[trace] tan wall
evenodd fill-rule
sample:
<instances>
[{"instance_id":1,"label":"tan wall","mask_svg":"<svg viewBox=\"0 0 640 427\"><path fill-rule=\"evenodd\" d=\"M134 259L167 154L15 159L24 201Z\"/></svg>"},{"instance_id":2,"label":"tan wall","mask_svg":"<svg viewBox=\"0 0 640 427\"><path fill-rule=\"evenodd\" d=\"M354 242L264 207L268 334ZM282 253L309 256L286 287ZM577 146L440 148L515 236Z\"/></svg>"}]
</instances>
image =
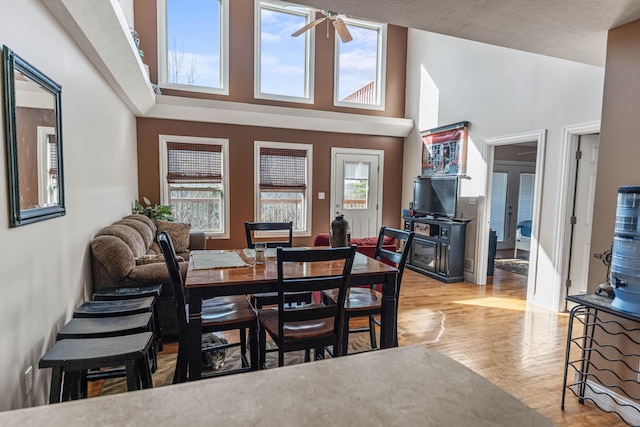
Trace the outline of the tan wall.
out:
<instances>
[{"instance_id":1,"label":"tan wall","mask_svg":"<svg viewBox=\"0 0 640 427\"><path fill-rule=\"evenodd\" d=\"M592 252L598 253L610 248L613 238L618 186L640 185L640 176L638 172L638 162L640 158L640 147L637 124L640 113L640 33L640 19L609 31L608 39L601 128L600 146L593 218L593 224L591 244ZM594 291L598 284L603 282L606 276L606 268L599 259L590 258L588 291Z\"/></svg>"},{"instance_id":2,"label":"tan wall","mask_svg":"<svg viewBox=\"0 0 640 427\"><path fill-rule=\"evenodd\" d=\"M334 46L334 32L331 31L328 39L323 30L317 30L315 40L315 101L312 105L296 103L254 99L254 65L253 61L254 49L254 0L234 0L229 2L230 8L229 14L230 26L229 62L230 88L228 96L163 89L163 94L169 95L281 106L393 117L404 117L407 28L389 25L387 31L386 101L384 111L375 111L333 106ZM150 77L152 82L158 82L157 61L157 34L156 1L136 1L135 6L136 27L141 39L141 47L145 53L143 60L150 68Z\"/></svg>"},{"instance_id":3,"label":"tan wall","mask_svg":"<svg viewBox=\"0 0 640 427\"><path fill-rule=\"evenodd\" d=\"M352 135L243 126L137 118L138 146L139 195L147 197L154 203L160 203L159 160L159 134L223 138L229 140L230 206L230 239L208 240L207 248L236 248L245 246L244 222L254 220L254 197L253 156L254 140L313 144L312 230L311 236L293 239L295 245L311 245L314 234L328 232L331 219L329 203L330 183L331 147L385 150L382 225L400 227L402 163L403 138ZM323 201L317 198L318 192L325 192L327 196Z\"/></svg>"}]
</instances>

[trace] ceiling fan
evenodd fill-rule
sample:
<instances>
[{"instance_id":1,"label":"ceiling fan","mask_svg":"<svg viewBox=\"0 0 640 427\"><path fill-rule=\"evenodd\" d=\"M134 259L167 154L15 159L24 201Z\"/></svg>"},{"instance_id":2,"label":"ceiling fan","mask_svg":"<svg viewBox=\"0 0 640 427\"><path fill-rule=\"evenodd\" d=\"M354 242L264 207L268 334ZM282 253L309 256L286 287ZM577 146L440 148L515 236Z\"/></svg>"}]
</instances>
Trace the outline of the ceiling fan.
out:
<instances>
[{"instance_id":1,"label":"ceiling fan","mask_svg":"<svg viewBox=\"0 0 640 427\"><path fill-rule=\"evenodd\" d=\"M343 19L339 17L338 13L329 11L321 10L320 12L325 16L316 19L298 30L292 34L293 38L299 36L308 30L314 27L327 20L332 21L334 27L339 36L343 43L347 43L353 39L348 29L346 24Z\"/></svg>"}]
</instances>

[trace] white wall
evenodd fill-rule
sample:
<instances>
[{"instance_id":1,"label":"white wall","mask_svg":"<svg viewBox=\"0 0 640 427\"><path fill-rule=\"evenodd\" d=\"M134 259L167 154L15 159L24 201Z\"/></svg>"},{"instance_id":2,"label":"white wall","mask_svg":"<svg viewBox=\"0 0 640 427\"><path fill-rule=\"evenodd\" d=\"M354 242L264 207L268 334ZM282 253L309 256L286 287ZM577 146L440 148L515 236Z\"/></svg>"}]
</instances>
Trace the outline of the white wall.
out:
<instances>
[{"instance_id":1,"label":"white wall","mask_svg":"<svg viewBox=\"0 0 640 427\"><path fill-rule=\"evenodd\" d=\"M558 223L557 214L562 133L562 127L600 120L604 73L602 68L426 32L409 29L408 44L406 116L415 120L418 125L405 141L402 205L407 207L412 198L412 179L420 173L421 143L418 131L465 120L470 121L467 174L473 178L462 183L461 194L465 205L461 207L466 217L476 215L475 206L466 205L468 197L479 197L479 206L482 206L485 191L481 174L483 163L483 139L547 130L540 236L541 248L538 257L537 284L533 303L556 310L549 295L555 279L555 250L554 246ZM466 258L474 258L474 268L478 261L475 257L476 231L477 226L474 220L468 227Z\"/></svg>"},{"instance_id":2,"label":"white wall","mask_svg":"<svg viewBox=\"0 0 640 427\"><path fill-rule=\"evenodd\" d=\"M16 228L9 228L7 178L5 150L0 148L0 216L0 349L0 411L43 404L48 401L50 370L38 370L39 358L53 345L57 330L68 320L73 309L91 290L91 276L89 246L92 237L98 230L130 212L131 203L137 196L136 120L39 0L4 1L0 9L0 41L62 86L62 104L63 146L67 216ZM23 373L30 364L34 367L34 391L26 396L23 381ZM0 145L5 146L4 119L4 113L0 118Z\"/></svg>"}]
</instances>

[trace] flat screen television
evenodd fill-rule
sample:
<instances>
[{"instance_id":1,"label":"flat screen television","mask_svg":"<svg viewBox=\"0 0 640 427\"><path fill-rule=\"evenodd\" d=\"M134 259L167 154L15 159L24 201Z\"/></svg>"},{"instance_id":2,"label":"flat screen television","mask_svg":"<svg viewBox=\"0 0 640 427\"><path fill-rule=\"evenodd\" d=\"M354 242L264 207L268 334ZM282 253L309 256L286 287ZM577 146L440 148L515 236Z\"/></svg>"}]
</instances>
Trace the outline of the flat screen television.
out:
<instances>
[{"instance_id":1,"label":"flat screen television","mask_svg":"<svg viewBox=\"0 0 640 427\"><path fill-rule=\"evenodd\" d=\"M448 176L446 177L419 177L415 178L414 182L413 205L414 215L419 216L431 216L435 218L441 217L456 218L456 209L458 194L458 176Z\"/></svg>"}]
</instances>

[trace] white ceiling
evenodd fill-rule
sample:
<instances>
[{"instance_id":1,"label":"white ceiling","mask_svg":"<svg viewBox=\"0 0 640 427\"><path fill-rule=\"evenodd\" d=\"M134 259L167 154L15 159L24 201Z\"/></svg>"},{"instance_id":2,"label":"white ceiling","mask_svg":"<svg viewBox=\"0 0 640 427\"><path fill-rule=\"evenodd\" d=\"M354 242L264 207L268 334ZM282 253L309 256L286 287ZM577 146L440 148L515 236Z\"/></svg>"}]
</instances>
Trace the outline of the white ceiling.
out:
<instances>
[{"instance_id":1,"label":"white ceiling","mask_svg":"<svg viewBox=\"0 0 640 427\"><path fill-rule=\"evenodd\" d=\"M640 18L640 0L292 0L298 3L321 9L334 11L354 17L366 18L378 21L457 37L604 67L607 30Z\"/></svg>"}]
</instances>

